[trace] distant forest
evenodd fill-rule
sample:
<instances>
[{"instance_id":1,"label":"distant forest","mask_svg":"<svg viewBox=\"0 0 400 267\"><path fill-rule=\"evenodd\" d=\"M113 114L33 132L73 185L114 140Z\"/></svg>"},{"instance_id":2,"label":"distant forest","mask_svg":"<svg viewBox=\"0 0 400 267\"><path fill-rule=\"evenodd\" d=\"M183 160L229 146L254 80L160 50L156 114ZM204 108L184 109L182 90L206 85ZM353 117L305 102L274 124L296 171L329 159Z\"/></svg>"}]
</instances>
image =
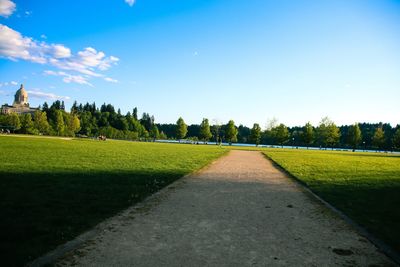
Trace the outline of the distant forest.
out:
<instances>
[{"instance_id":1,"label":"distant forest","mask_svg":"<svg viewBox=\"0 0 400 267\"><path fill-rule=\"evenodd\" d=\"M0 115L0 128L2 132L9 131L17 133L43 135L90 137L106 136L107 138L146 141L152 141L162 139L171 139L210 142L244 143L269 145L332 148L372 149L389 151L400 150L400 124L393 127L387 123L356 123L352 125L337 126L327 117L321 119L320 125L312 125L308 123L303 126L288 127L284 124L271 121L265 130L261 129L260 125L256 123L250 128L242 125L236 126L233 119L225 124L216 122L210 123L206 118L199 124L186 125L183 118L179 118L176 123L166 124L155 123L155 117L146 112L139 116L137 107L125 114L121 113L120 109L116 110L112 104L104 104L99 107L94 103L79 104L75 101L69 113L65 109L64 102L56 101L49 106L46 102L33 114L16 114Z\"/></svg>"}]
</instances>

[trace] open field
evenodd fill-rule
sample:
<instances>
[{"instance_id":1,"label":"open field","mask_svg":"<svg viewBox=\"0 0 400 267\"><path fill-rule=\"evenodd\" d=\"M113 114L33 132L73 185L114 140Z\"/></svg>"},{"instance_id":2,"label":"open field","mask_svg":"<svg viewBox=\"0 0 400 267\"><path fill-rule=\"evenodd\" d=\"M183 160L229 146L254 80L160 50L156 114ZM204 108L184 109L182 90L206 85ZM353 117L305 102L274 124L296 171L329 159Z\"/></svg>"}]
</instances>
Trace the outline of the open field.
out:
<instances>
[{"instance_id":1,"label":"open field","mask_svg":"<svg viewBox=\"0 0 400 267\"><path fill-rule=\"evenodd\" d=\"M264 153L293 175L308 185L315 193L350 217L369 231L386 242L399 252L400 248L400 157L392 154L370 153L361 153L326 151L302 151L290 149L277 149L273 150L267 149Z\"/></svg>"},{"instance_id":2,"label":"open field","mask_svg":"<svg viewBox=\"0 0 400 267\"><path fill-rule=\"evenodd\" d=\"M202 167L231 149L260 150L305 183L316 193L400 252L400 232L398 227L400 219L400 156L377 153L359 153L328 151L312 151L288 149L266 149L174 144L142 143L110 140L106 142L87 140L17 136L0 136L0 211L2 215L0 222L0 247L2 262L5 266L21 265L43 254L56 246L69 240L100 222L149 195L182 176Z\"/></svg>"},{"instance_id":3,"label":"open field","mask_svg":"<svg viewBox=\"0 0 400 267\"><path fill-rule=\"evenodd\" d=\"M0 252L3 266L21 265L37 257L63 243L145 197L184 175L199 169L226 152L226 149L212 146L179 145L117 141L67 140L62 139L0 136Z\"/></svg>"},{"instance_id":4,"label":"open field","mask_svg":"<svg viewBox=\"0 0 400 267\"><path fill-rule=\"evenodd\" d=\"M98 235L61 259L55 262L55 266L133 266L137 267L160 266L216 266L220 267L245 266L395 266L370 243L357 233L346 223L312 198L299 186L278 169L258 151L243 151L234 150L201 171L174 184L174 190L165 190L153 197L142 202L139 207L131 207L122 215L114 217L103 225ZM344 250L347 256L341 255Z\"/></svg>"}]
</instances>

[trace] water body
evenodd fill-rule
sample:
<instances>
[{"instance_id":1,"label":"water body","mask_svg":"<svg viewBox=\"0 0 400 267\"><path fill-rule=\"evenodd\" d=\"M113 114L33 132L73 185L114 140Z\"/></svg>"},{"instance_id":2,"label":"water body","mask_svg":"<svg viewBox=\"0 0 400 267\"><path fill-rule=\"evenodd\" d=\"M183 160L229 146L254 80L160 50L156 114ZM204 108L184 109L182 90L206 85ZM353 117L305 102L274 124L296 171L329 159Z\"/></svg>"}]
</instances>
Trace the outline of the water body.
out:
<instances>
[{"instance_id":1,"label":"water body","mask_svg":"<svg viewBox=\"0 0 400 267\"><path fill-rule=\"evenodd\" d=\"M343 151L352 152L353 150L351 149L334 147L334 148L307 147L301 146L294 146L266 145L259 145L258 147L261 148L276 148L293 149L312 150L316 150L339 151ZM175 140L156 140L156 142L163 143L173 143L190 144L213 145L217 145L217 143L215 142L207 142L199 141L183 140L179 141ZM232 143L231 145L228 143L224 142L220 144L223 146L244 147L257 147L255 144L241 143ZM382 153L387 153L400 154L400 152L392 151L381 151L362 149L357 149L353 152L359 152Z\"/></svg>"}]
</instances>

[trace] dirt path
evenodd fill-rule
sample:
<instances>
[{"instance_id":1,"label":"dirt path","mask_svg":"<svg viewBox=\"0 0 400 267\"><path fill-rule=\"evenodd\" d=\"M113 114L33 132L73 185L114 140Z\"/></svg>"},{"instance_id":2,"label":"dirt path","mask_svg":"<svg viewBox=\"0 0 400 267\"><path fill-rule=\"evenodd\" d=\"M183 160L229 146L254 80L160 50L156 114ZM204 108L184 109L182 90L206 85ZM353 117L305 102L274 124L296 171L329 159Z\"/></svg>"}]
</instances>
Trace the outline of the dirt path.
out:
<instances>
[{"instance_id":1,"label":"dirt path","mask_svg":"<svg viewBox=\"0 0 400 267\"><path fill-rule=\"evenodd\" d=\"M228 155L220 159L201 172L177 182L144 202L107 222L101 234L61 260L55 265L102 266L333 266L389 266L393 264L369 242L324 206L316 202L299 186L274 167L260 152L231 151Z\"/></svg>"}]
</instances>

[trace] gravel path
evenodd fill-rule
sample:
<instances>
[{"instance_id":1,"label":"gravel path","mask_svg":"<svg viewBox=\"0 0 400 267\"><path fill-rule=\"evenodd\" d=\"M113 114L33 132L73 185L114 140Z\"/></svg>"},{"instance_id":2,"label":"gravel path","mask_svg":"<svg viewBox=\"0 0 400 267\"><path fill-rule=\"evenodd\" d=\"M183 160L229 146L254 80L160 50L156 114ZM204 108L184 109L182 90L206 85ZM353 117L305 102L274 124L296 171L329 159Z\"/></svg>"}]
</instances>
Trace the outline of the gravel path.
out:
<instances>
[{"instance_id":1,"label":"gravel path","mask_svg":"<svg viewBox=\"0 0 400 267\"><path fill-rule=\"evenodd\" d=\"M240 151L231 151L228 155L218 160L200 172L184 178L168 187L142 203L109 220L103 225L101 234L88 241L80 248L67 255L55 265L102 266L337 266L392 266L391 261L382 254L367 240L358 234L341 219L315 200L298 185L273 166L260 152Z\"/></svg>"}]
</instances>

